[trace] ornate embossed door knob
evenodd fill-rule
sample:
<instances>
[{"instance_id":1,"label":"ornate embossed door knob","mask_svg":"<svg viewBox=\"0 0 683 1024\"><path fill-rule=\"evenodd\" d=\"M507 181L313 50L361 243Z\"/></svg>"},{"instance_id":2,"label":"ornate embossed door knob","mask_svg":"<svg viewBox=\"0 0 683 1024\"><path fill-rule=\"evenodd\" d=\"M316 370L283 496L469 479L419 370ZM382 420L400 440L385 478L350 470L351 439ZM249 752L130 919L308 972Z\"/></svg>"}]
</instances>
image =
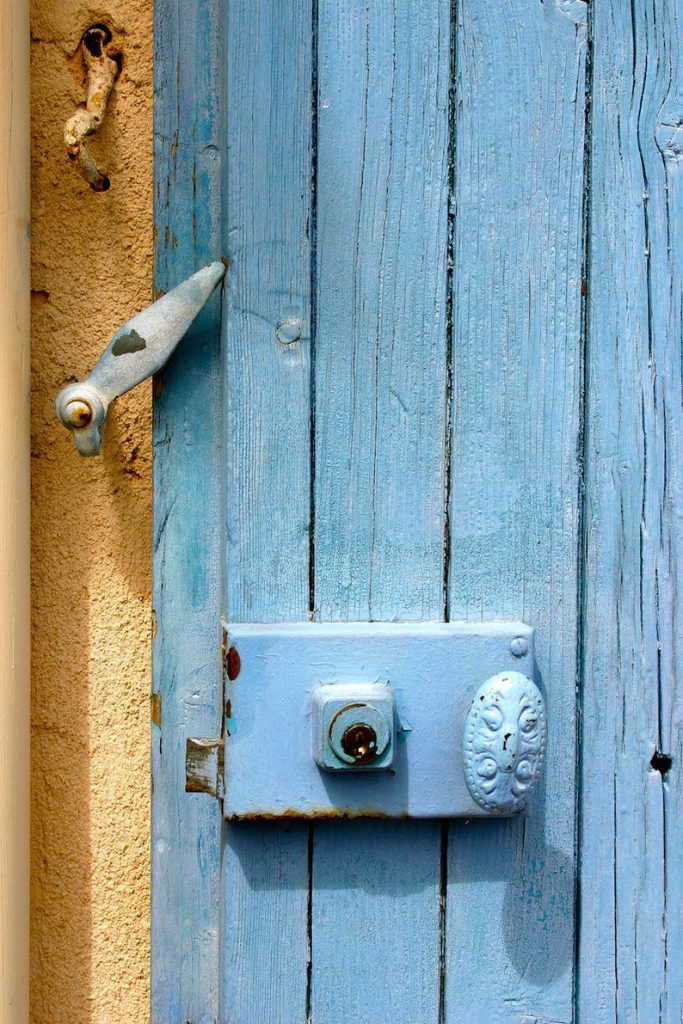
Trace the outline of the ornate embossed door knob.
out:
<instances>
[{"instance_id":1,"label":"ornate embossed door knob","mask_svg":"<svg viewBox=\"0 0 683 1024\"><path fill-rule=\"evenodd\" d=\"M466 718L464 741L464 771L470 794L479 806L493 813L510 814L523 809L539 779L546 748L546 719L544 698L532 679L519 672L503 672L487 679L474 696Z\"/></svg>"}]
</instances>

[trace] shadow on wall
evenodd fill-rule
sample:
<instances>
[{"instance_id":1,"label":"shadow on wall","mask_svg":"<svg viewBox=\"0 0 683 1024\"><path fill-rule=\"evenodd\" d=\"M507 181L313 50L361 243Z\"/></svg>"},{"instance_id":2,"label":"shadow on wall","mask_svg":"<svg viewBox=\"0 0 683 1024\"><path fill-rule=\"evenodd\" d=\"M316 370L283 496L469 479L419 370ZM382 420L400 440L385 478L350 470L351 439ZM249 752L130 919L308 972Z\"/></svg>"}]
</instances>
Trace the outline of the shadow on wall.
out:
<instances>
[{"instance_id":1,"label":"shadow on wall","mask_svg":"<svg viewBox=\"0 0 683 1024\"><path fill-rule=\"evenodd\" d=\"M34 476L32 568L32 681L32 1019L40 1022L55 1019L87 1021L90 1013L92 932L91 865L89 673L88 654L89 617L87 564L91 543L87 526L78 537L67 495L59 492L59 456L54 452L34 455ZM69 582L64 568L71 565L75 578ZM34 323L40 318L34 309ZM39 325L33 336L41 334Z\"/></svg>"}]
</instances>

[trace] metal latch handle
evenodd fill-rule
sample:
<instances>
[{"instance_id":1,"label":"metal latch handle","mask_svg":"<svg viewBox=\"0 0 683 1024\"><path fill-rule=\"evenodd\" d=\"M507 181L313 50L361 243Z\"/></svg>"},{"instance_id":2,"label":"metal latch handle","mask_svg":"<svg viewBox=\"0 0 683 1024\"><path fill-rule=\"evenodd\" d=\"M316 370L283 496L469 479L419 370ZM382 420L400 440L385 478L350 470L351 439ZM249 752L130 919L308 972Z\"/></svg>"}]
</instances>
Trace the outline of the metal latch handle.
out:
<instances>
[{"instance_id":1,"label":"metal latch handle","mask_svg":"<svg viewBox=\"0 0 683 1024\"><path fill-rule=\"evenodd\" d=\"M118 330L91 372L83 381L66 386L56 398L56 411L61 421L72 433L79 452L86 457L100 452L108 407L115 398L127 392L163 367L224 276L226 269L224 262L216 261L203 268L128 321Z\"/></svg>"}]
</instances>

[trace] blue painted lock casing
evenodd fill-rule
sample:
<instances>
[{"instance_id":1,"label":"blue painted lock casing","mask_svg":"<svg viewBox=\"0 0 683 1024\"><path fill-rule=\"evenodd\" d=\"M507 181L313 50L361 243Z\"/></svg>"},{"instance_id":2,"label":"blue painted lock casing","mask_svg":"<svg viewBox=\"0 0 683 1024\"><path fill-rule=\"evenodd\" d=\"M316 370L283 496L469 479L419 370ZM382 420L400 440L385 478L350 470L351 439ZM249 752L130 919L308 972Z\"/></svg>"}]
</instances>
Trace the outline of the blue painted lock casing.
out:
<instances>
[{"instance_id":1,"label":"blue painted lock casing","mask_svg":"<svg viewBox=\"0 0 683 1024\"><path fill-rule=\"evenodd\" d=\"M314 757L319 767L329 771L374 771L389 768L393 762L395 738L395 701L389 685L381 683L349 683L324 684L317 688L313 696L313 747Z\"/></svg>"},{"instance_id":2,"label":"blue painted lock casing","mask_svg":"<svg viewBox=\"0 0 683 1024\"><path fill-rule=\"evenodd\" d=\"M472 704L486 682L501 672L534 678L533 629L521 622L443 623L304 623L269 624L227 623L226 647L234 652L235 667L228 674L226 697L231 711L226 723L224 771L224 814L229 819L271 818L432 817L476 817L515 813L517 808L478 802L467 783L467 759L476 758L475 773L479 768L479 749L466 749L466 720ZM372 760L386 770L363 770L368 733L351 738L361 753L360 762L350 755L340 756L339 744L347 728L364 722L359 712L371 706L393 720L390 748ZM334 716L351 704L362 704L332 728ZM484 780L484 786L500 782L499 775ZM515 717L514 699L505 714ZM368 722L377 734L378 719Z\"/></svg>"}]
</instances>

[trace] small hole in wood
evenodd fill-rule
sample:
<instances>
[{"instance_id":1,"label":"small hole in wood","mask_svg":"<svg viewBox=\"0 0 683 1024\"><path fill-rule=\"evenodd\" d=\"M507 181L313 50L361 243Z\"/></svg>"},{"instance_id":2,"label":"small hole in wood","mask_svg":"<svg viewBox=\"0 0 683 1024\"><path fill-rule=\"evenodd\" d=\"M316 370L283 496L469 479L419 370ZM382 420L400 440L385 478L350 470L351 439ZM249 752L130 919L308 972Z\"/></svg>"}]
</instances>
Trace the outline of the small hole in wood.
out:
<instances>
[{"instance_id":1,"label":"small hole in wood","mask_svg":"<svg viewBox=\"0 0 683 1024\"><path fill-rule=\"evenodd\" d=\"M656 750L650 762L652 768L660 773L664 777L670 770L672 766L672 757L668 754Z\"/></svg>"}]
</instances>

